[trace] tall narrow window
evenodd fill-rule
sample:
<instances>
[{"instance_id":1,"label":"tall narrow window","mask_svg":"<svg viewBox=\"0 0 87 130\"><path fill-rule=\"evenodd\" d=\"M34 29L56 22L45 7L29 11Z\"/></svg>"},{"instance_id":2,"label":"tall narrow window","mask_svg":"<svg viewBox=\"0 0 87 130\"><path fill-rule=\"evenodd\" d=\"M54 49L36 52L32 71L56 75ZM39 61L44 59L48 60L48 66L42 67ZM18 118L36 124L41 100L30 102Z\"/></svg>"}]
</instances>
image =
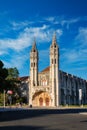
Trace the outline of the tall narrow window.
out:
<instances>
[{"instance_id":1,"label":"tall narrow window","mask_svg":"<svg viewBox=\"0 0 87 130\"><path fill-rule=\"evenodd\" d=\"M31 63L31 67L33 67L33 63Z\"/></svg>"},{"instance_id":2,"label":"tall narrow window","mask_svg":"<svg viewBox=\"0 0 87 130\"><path fill-rule=\"evenodd\" d=\"M52 60L52 65L53 63L53 58Z\"/></svg>"},{"instance_id":3,"label":"tall narrow window","mask_svg":"<svg viewBox=\"0 0 87 130\"><path fill-rule=\"evenodd\" d=\"M56 63L56 58L55 60L55 65Z\"/></svg>"}]
</instances>

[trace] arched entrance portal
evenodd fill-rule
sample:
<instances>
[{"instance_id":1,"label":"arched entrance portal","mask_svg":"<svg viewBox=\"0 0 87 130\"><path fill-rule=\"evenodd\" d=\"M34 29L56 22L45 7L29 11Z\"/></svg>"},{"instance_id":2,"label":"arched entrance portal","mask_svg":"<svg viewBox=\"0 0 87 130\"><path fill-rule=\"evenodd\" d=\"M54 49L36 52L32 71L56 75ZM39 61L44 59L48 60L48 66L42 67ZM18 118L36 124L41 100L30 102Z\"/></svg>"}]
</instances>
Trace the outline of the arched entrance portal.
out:
<instances>
[{"instance_id":1,"label":"arched entrance portal","mask_svg":"<svg viewBox=\"0 0 87 130\"><path fill-rule=\"evenodd\" d=\"M32 103L34 103L31 105L36 106L50 106L51 102L51 100L50 95L46 92L38 92L34 94L33 97Z\"/></svg>"}]
</instances>

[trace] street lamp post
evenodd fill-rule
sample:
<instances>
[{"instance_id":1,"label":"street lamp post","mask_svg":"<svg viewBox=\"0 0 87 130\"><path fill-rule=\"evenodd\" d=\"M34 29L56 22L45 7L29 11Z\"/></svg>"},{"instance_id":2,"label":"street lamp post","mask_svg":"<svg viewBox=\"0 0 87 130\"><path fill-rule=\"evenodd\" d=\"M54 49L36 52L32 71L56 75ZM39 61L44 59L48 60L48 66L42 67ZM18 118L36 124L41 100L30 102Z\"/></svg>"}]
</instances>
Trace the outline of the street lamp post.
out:
<instances>
[{"instance_id":1,"label":"street lamp post","mask_svg":"<svg viewBox=\"0 0 87 130\"><path fill-rule=\"evenodd\" d=\"M3 104L5 109L5 89L3 95L4 97L3 103L4 102Z\"/></svg>"}]
</instances>

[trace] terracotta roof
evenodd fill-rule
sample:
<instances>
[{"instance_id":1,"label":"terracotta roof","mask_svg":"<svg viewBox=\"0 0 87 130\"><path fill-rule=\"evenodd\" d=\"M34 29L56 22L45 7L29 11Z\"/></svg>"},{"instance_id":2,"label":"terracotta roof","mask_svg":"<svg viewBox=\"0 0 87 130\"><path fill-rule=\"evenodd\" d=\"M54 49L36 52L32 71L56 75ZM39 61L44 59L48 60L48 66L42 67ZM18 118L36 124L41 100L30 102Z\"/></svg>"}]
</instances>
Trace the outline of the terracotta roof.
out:
<instances>
[{"instance_id":1,"label":"terracotta roof","mask_svg":"<svg viewBox=\"0 0 87 130\"><path fill-rule=\"evenodd\" d=\"M28 80L29 76L25 76L23 77L19 77L19 80L24 81Z\"/></svg>"},{"instance_id":2,"label":"terracotta roof","mask_svg":"<svg viewBox=\"0 0 87 130\"><path fill-rule=\"evenodd\" d=\"M46 72L50 71L50 66L41 71L42 72Z\"/></svg>"}]
</instances>

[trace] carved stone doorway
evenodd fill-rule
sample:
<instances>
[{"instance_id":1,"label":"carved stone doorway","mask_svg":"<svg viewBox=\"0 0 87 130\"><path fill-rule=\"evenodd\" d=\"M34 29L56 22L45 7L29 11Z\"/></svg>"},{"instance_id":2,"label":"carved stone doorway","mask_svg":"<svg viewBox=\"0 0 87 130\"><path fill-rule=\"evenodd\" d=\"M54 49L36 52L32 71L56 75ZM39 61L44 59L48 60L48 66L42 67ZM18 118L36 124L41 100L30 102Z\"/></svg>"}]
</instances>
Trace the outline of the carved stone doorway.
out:
<instances>
[{"instance_id":1,"label":"carved stone doorway","mask_svg":"<svg viewBox=\"0 0 87 130\"><path fill-rule=\"evenodd\" d=\"M35 106L39 106L41 107L44 106L48 106L46 107L51 106L51 100L50 96L47 92L43 92L39 91L41 92L36 92L33 96L32 102L33 104L31 105Z\"/></svg>"}]
</instances>

